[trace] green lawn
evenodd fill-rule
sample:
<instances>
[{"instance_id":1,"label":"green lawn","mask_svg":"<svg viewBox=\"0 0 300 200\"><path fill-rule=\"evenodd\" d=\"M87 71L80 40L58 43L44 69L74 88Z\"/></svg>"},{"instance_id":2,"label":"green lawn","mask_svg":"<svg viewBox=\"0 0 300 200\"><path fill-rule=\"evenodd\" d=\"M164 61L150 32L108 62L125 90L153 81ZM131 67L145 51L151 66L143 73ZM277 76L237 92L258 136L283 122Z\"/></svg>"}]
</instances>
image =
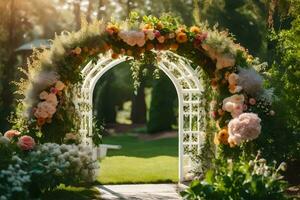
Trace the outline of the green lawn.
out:
<instances>
[{"instance_id":1,"label":"green lawn","mask_svg":"<svg viewBox=\"0 0 300 200\"><path fill-rule=\"evenodd\" d=\"M105 137L102 143L122 145L122 150L109 150L108 155L105 159L101 160L100 167L101 168L98 180L101 184L138 183L150 183L173 182L178 182L178 138L170 138L148 141L140 140L137 136L126 134L121 135Z\"/></svg>"}]
</instances>

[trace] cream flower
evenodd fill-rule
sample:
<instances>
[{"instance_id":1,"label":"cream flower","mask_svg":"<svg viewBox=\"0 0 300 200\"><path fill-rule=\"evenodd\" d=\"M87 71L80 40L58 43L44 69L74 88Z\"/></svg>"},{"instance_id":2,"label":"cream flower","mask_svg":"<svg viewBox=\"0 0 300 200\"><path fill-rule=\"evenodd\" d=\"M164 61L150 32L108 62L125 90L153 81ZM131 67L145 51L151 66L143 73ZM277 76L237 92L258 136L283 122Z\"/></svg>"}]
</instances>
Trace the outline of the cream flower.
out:
<instances>
[{"instance_id":1,"label":"cream flower","mask_svg":"<svg viewBox=\"0 0 300 200\"><path fill-rule=\"evenodd\" d=\"M217 56L217 59L216 68L220 70L221 69L228 67L231 67L235 65L235 59L233 57L226 55L220 55L222 56Z\"/></svg>"},{"instance_id":2,"label":"cream flower","mask_svg":"<svg viewBox=\"0 0 300 200\"><path fill-rule=\"evenodd\" d=\"M57 81L55 85L55 88L60 91L61 91L65 88L65 84L63 82L59 81Z\"/></svg>"},{"instance_id":3,"label":"cream flower","mask_svg":"<svg viewBox=\"0 0 300 200\"><path fill-rule=\"evenodd\" d=\"M147 39L152 40L155 38L155 34L153 29L146 29L145 31L144 29L144 33L146 34Z\"/></svg>"},{"instance_id":4,"label":"cream flower","mask_svg":"<svg viewBox=\"0 0 300 200\"><path fill-rule=\"evenodd\" d=\"M235 73L231 73L228 77L228 81L230 85L237 85L238 83L239 76Z\"/></svg>"},{"instance_id":5,"label":"cream flower","mask_svg":"<svg viewBox=\"0 0 300 200\"><path fill-rule=\"evenodd\" d=\"M41 92L39 96L41 100L45 100L47 98L48 94L46 91L42 91L44 92Z\"/></svg>"},{"instance_id":6,"label":"cream flower","mask_svg":"<svg viewBox=\"0 0 300 200\"><path fill-rule=\"evenodd\" d=\"M223 101L223 105L222 109L228 112L230 112L233 118L238 117L243 112L244 96L242 95L238 95L236 94L224 99Z\"/></svg>"}]
</instances>

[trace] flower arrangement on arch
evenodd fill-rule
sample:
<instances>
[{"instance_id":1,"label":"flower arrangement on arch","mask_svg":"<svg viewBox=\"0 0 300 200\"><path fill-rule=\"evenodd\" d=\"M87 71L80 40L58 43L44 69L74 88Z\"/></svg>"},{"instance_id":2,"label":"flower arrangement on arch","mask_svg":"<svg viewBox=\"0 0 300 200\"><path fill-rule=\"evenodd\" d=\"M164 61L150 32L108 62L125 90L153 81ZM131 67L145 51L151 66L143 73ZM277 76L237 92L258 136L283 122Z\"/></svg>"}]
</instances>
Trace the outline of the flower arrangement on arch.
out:
<instances>
[{"instance_id":1,"label":"flower arrangement on arch","mask_svg":"<svg viewBox=\"0 0 300 200\"><path fill-rule=\"evenodd\" d=\"M33 110L33 113L37 120L37 125L41 127L42 126L46 123L51 123L52 118L55 113L56 113L58 104L59 103L59 99L62 94L63 89L65 88L65 84L61 81L57 81L53 87L51 87L49 92L45 91L42 91L39 96L40 100L41 100Z\"/></svg>"}]
</instances>

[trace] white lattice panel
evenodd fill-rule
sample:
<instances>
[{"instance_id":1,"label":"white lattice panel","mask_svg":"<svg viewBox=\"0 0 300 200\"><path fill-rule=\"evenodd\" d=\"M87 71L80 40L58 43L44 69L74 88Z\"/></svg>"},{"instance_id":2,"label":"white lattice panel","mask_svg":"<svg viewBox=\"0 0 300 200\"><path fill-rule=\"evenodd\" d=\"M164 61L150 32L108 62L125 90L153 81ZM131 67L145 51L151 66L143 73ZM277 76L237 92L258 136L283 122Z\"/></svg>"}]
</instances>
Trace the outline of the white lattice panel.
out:
<instances>
[{"instance_id":1,"label":"white lattice panel","mask_svg":"<svg viewBox=\"0 0 300 200\"><path fill-rule=\"evenodd\" d=\"M204 122L202 118L204 115L204 109L200 106L202 98L201 97L203 89L201 86L198 76L195 71L186 60L178 56L178 60L175 62L171 62L168 58L168 54L176 55L170 52L160 53L160 60L158 64L159 68L171 79L177 91L179 102L178 130L179 138L179 177L180 181L184 181L186 175L192 168L192 162L189 155L193 152L200 153L200 149L203 141L204 141ZM81 127L80 132L82 134L84 142L89 145L93 145L90 138L92 135L92 126L93 112L92 114L93 94L94 88L97 82L104 73L115 66L131 58L125 56L118 59L112 59L110 55L100 56L97 64L88 63L82 71L82 73L84 80L77 98L76 102L82 115L80 123Z\"/></svg>"}]
</instances>

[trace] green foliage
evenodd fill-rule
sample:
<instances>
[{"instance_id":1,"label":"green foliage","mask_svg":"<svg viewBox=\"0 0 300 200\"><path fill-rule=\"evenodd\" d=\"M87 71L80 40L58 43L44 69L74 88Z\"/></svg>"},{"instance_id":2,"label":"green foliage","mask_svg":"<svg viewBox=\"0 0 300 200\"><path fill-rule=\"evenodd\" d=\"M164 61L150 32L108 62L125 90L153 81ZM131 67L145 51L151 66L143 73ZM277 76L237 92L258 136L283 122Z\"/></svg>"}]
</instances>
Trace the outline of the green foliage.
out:
<instances>
[{"instance_id":1,"label":"green foliage","mask_svg":"<svg viewBox=\"0 0 300 200\"><path fill-rule=\"evenodd\" d=\"M244 160L236 161L228 160L227 162L223 160L216 160L214 169L207 172L203 181L195 180L192 182L188 189L181 193L184 199L196 200L200 199L209 200L213 199L216 200L230 200L234 199L245 200L280 200L287 199L284 195L284 191L287 185L285 181L282 180L282 177L279 172L286 169L284 162L277 167L275 162L273 165L267 165L265 159L256 157L255 159L248 162Z\"/></svg>"},{"instance_id":2,"label":"green foliage","mask_svg":"<svg viewBox=\"0 0 300 200\"><path fill-rule=\"evenodd\" d=\"M94 145L98 147L102 142L102 136L103 136L105 132L105 128L95 119L97 118L93 118L93 131L92 140Z\"/></svg>"},{"instance_id":3,"label":"green foliage","mask_svg":"<svg viewBox=\"0 0 300 200\"><path fill-rule=\"evenodd\" d=\"M264 120L263 131L265 139L264 142L258 141L260 146L264 146L264 155L269 156L274 159L283 160L289 162L295 159L299 161L300 141L300 98L300 88L299 84L300 76L300 9L300 2L297 0L288 0L286 1L280 1L276 5L276 11L273 17L274 19L274 28L270 29L269 42L269 52L271 65L268 70L269 78L267 82L268 85L274 87L274 93L276 97L274 100L274 109L276 112L276 116L269 120ZM292 173L299 177L299 172L292 171Z\"/></svg>"}]
</instances>

